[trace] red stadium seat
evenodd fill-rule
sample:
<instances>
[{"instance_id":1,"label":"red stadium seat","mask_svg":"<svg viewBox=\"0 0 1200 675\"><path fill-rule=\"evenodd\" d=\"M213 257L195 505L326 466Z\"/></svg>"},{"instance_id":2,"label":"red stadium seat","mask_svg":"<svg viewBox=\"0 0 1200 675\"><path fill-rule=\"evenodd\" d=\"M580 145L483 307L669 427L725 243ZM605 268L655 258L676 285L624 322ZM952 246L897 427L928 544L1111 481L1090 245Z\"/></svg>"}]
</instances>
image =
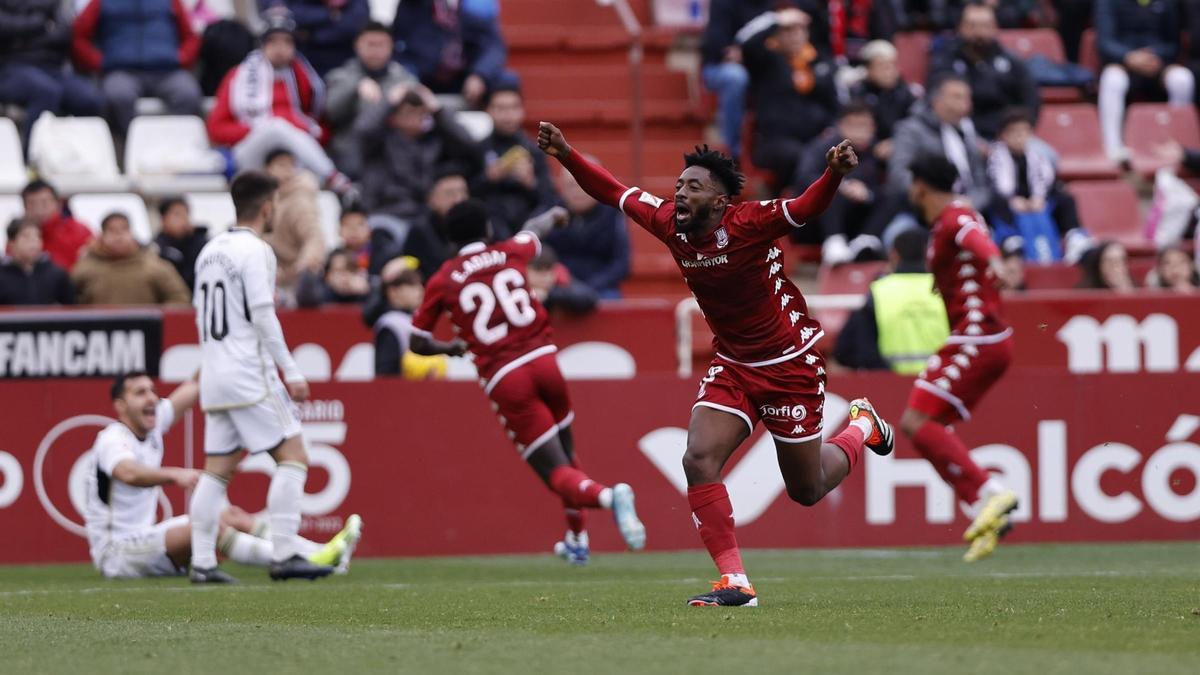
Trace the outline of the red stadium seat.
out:
<instances>
[{"instance_id":1,"label":"red stadium seat","mask_svg":"<svg viewBox=\"0 0 1200 675\"><path fill-rule=\"evenodd\" d=\"M1064 49L1057 31L1050 29L1012 29L1000 31L999 38L1001 45L1023 59L1027 59L1034 55L1039 54L1057 63L1063 63L1066 59Z\"/></svg>"},{"instance_id":2,"label":"red stadium seat","mask_svg":"<svg viewBox=\"0 0 1200 675\"><path fill-rule=\"evenodd\" d=\"M1095 73L1099 76L1101 63L1097 45L1096 32L1094 28L1087 28L1082 35L1079 53L1079 64Z\"/></svg>"},{"instance_id":3,"label":"red stadium seat","mask_svg":"<svg viewBox=\"0 0 1200 675\"><path fill-rule=\"evenodd\" d=\"M1083 179L1116 178L1119 174L1119 167L1105 155L1102 145L1097 110L1092 104L1061 104L1043 106L1037 126L1037 135L1052 146L1060 154L1059 175L1065 179Z\"/></svg>"},{"instance_id":4,"label":"red stadium seat","mask_svg":"<svg viewBox=\"0 0 1200 675\"><path fill-rule=\"evenodd\" d=\"M1061 264L1054 265L1026 265L1025 271L1026 290L1053 290L1074 288L1079 282L1081 271L1077 266Z\"/></svg>"},{"instance_id":5,"label":"red stadium seat","mask_svg":"<svg viewBox=\"0 0 1200 675\"><path fill-rule=\"evenodd\" d=\"M1200 147L1200 121L1194 106L1174 107L1164 104L1136 103L1128 107L1124 130L1125 142L1132 154L1131 164L1134 171L1144 175L1151 175L1158 169L1170 164L1158 157L1155 150L1158 145L1173 141L1190 148Z\"/></svg>"},{"instance_id":6,"label":"red stadium seat","mask_svg":"<svg viewBox=\"0 0 1200 675\"><path fill-rule=\"evenodd\" d=\"M1104 181L1077 181L1069 184L1068 189L1076 200L1081 223L1096 240L1117 240L1132 252L1144 252L1153 248L1152 243L1145 239L1143 232L1144 223L1140 212L1138 198L1132 186L1124 180L1108 180Z\"/></svg>"},{"instance_id":7,"label":"red stadium seat","mask_svg":"<svg viewBox=\"0 0 1200 675\"><path fill-rule=\"evenodd\" d=\"M865 294L872 281L879 277L887 266L887 262L880 261L830 266L821 266L818 275L818 288L820 294Z\"/></svg>"},{"instance_id":8,"label":"red stadium seat","mask_svg":"<svg viewBox=\"0 0 1200 675\"><path fill-rule=\"evenodd\" d=\"M893 39L894 45L898 51L898 65L902 76L908 83L924 84L928 68L932 35L928 32L908 32L896 34Z\"/></svg>"}]
</instances>

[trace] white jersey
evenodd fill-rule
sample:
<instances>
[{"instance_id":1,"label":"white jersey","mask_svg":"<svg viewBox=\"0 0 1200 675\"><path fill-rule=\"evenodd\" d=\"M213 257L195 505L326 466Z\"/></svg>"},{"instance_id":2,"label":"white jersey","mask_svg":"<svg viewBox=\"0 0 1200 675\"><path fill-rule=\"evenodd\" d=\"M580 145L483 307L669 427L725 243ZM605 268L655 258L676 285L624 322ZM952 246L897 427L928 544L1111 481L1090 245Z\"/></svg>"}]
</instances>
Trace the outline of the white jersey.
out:
<instances>
[{"instance_id":1,"label":"white jersey","mask_svg":"<svg viewBox=\"0 0 1200 675\"><path fill-rule=\"evenodd\" d=\"M154 526L159 487L135 487L111 477L116 465L127 459L149 467L158 468L162 466L164 433L168 431L174 420L174 409L169 399L161 399L156 407L156 426L140 441L125 424L118 422L111 423L98 434L94 444L87 478L86 527L91 555L95 561L110 542L145 531Z\"/></svg>"},{"instance_id":2,"label":"white jersey","mask_svg":"<svg viewBox=\"0 0 1200 675\"><path fill-rule=\"evenodd\" d=\"M200 377L200 400L202 409L207 412L250 406L264 400L280 383L275 363L252 323L251 309L273 305L276 274L276 258L270 246L250 229L235 227L206 243L197 259L195 269L194 305L202 358Z\"/></svg>"}]
</instances>

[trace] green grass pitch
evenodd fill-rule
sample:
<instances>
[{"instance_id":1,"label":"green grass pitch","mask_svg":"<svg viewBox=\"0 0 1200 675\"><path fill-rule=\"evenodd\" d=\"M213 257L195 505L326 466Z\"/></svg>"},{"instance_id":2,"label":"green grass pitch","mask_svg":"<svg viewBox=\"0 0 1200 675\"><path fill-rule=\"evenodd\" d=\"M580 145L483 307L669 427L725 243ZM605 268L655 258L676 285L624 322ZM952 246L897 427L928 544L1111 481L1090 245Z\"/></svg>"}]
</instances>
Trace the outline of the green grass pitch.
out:
<instances>
[{"instance_id":1,"label":"green grass pitch","mask_svg":"<svg viewBox=\"0 0 1200 675\"><path fill-rule=\"evenodd\" d=\"M687 608L685 597L706 589L711 565L703 552L595 555L590 567L574 570L549 555L356 561L350 575L317 582L269 583L264 570L227 566L244 581L234 588L194 588L182 579L106 583L84 565L0 568L0 673L336 673L662 673L888 673L1037 673L1200 673L1200 543L1124 545L1003 546L991 560L969 566L960 562L961 548L862 550L750 551L745 555L763 605L758 608Z\"/></svg>"}]
</instances>

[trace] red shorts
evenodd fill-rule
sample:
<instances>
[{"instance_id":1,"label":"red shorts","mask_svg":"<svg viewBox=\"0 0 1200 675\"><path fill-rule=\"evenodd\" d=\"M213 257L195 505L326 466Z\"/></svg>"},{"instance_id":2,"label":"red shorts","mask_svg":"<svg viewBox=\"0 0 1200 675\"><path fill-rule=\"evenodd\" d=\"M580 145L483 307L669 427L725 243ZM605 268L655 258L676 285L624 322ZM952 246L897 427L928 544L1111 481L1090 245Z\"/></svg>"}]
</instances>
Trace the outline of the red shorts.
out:
<instances>
[{"instance_id":1,"label":"red shorts","mask_svg":"<svg viewBox=\"0 0 1200 675\"><path fill-rule=\"evenodd\" d=\"M493 403L493 410L524 459L557 434L559 430L570 425L574 417L565 380L560 372L554 353L542 355L507 372L502 368L489 382L486 390Z\"/></svg>"},{"instance_id":2,"label":"red shorts","mask_svg":"<svg viewBox=\"0 0 1200 675\"><path fill-rule=\"evenodd\" d=\"M936 354L930 358L925 370L915 382L908 403L908 407L929 415L931 419L948 425L958 420L966 421L970 419L970 412L1010 366L1013 355L1013 340L1008 335L996 342L948 343Z\"/></svg>"},{"instance_id":3,"label":"red shorts","mask_svg":"<svg viewBox=\"0 0 1200 675\"><path fill-rule=\"evenodd\" d=\"M718 357L714 358L706 375L701 381L695 407L709 407L736 415L744 420L751 432L759 419L776 440L789 443L798 443L821 437L822 432L826 377L824 359L817 350L811 349L802 355L780 363L756 367L741 364Z\"/></svg>"}]
</instances>

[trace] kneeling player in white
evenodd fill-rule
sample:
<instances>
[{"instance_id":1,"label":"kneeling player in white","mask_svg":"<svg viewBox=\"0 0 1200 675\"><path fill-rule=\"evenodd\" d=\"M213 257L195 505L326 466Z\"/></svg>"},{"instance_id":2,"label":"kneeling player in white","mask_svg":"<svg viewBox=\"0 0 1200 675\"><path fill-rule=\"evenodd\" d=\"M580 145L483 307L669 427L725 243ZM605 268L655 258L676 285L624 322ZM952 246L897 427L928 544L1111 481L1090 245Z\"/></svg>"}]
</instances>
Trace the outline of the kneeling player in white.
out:
<instances>
[{"instance_id":1,"label":"kneeling player in white","mask_svg":"<svg viewBox=\"0 0 1200 675\"><path fill-rule=\"evenodd\" d=\"M107 578L133 578L184 575L191 555L191 522L186 514L155 523L155 518L160 486L175 484L184 489L194 488L201 471L179 467L163 467L163 436L180 414L194 405L199 393L195 380L183 383L166 400L157 397L152 379L141 371L116 377L110 392L118 419L99 433L93 448L92 469L88 475L86 522L91 557L97 569ZM242 510L226 503L220 515L220 551L234 561L257 566L271 563L273 545L264 536L267 524ZM348 567L350 554L361 530L361 519L352 515L345 529L324 546L301 538L295 544L315 563Z\"/></svg>"}]
</instances>

